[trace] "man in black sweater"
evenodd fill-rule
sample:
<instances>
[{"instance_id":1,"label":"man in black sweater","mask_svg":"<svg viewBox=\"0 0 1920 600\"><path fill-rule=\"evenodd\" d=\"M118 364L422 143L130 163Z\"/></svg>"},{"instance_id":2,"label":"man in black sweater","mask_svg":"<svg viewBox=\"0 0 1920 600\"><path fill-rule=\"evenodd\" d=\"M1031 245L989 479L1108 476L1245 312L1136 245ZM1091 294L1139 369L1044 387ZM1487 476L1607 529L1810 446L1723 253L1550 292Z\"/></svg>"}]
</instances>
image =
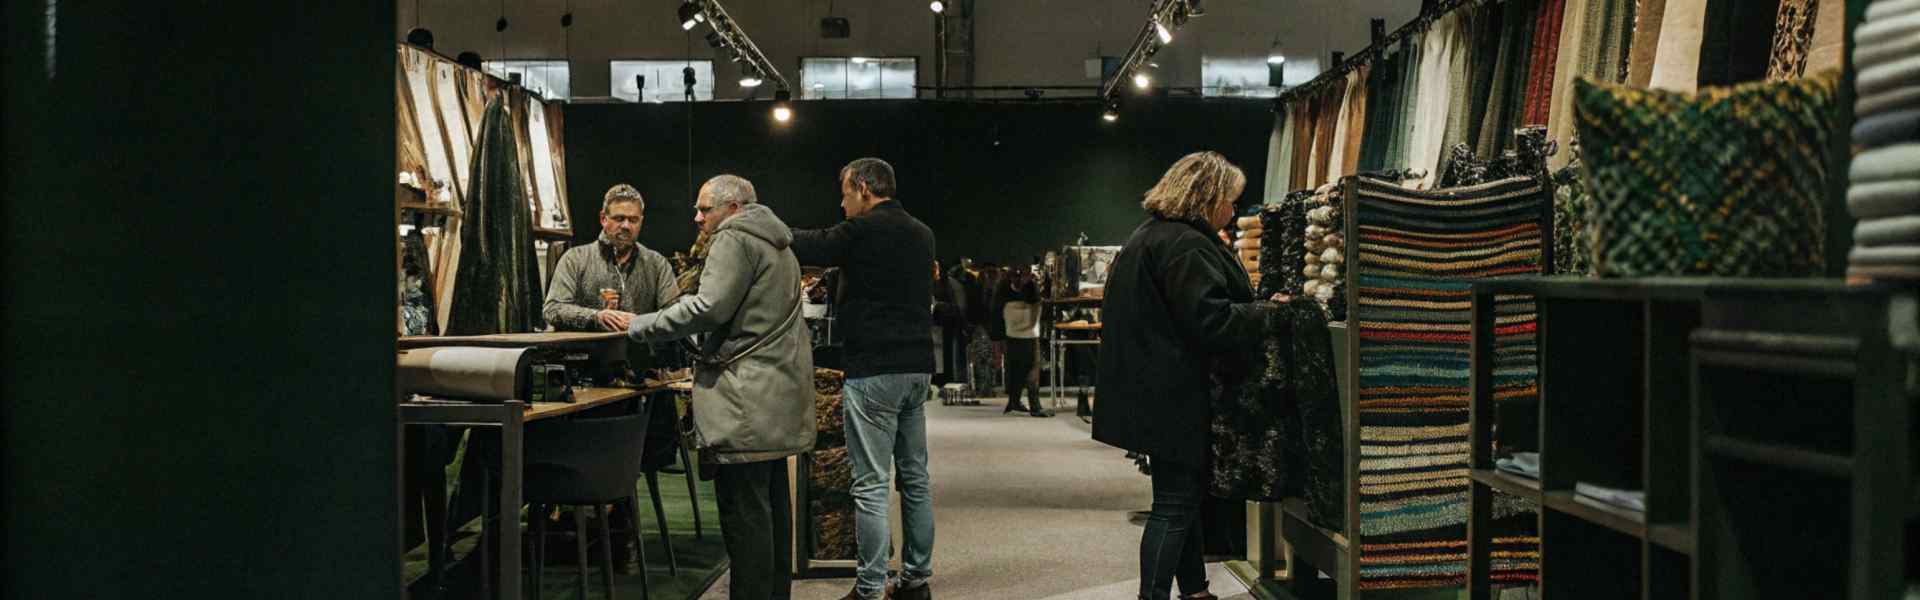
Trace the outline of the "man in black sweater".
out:
<instances>
[{"instance_id":1,"label":"man in black sweater","mask_svg":"<svg viewBox=\"0 0 1920 600\"><path fill-rule=\"evenodd\" d=\"M848 450L853 470L852 494L856 500L857 578L846 600L879 600L886 592L890 545L888 513L890 469L898 474L905 534L901 576L891 597L899 600L928 599L934 529L927 464L924 403L929 396L934 357L931 279L927 272L934 259L934 237L930 229L895 201L896 181L892 167L878 158L860 158L843 168L840 175L845 222L820 230L794 230L793 250L803 265L841 267L845 291L838 308L845 341L846 382L843 403Z\"/></svg>"}]
</instances>

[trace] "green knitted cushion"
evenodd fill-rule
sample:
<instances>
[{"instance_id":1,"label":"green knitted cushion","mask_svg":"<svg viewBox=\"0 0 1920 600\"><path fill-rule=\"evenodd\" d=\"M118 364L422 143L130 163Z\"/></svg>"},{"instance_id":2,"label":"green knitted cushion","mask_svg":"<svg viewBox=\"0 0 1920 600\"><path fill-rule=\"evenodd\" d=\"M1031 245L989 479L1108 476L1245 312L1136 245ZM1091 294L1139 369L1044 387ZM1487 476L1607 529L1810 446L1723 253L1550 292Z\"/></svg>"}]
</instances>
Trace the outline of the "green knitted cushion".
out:
<instances>
[{"instance_id":1,"label":"green knitted cushion","mask_svg":"<svg viewBox=\"0 0 1920 600\"><path fill-rule=\"evenodd\" d=\"M1817 276L1824 268L1824 222L1822 210L1831 177L1826 158L1838 77L1829 73L1803 79L1706 89L1694 94L1577 82L1575 96L1578 131L1592 201L1590 223L1596 272L1603 276L1706 275L1748 277Z\"/></svg>"}]
</instances>

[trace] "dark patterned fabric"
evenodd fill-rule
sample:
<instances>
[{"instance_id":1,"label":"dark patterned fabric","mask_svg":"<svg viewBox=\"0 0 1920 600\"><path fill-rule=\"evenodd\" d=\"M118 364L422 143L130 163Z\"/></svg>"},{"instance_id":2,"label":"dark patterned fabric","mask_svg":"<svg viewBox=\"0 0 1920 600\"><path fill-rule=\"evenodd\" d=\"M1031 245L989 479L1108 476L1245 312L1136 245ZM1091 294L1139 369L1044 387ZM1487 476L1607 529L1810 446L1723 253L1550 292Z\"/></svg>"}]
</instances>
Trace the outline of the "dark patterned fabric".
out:
<instances>
[{"instance_id":1,"label":"dark patterned fabric","mask_svg":"<svg viewBox=\"0 0 1920 600\"><path fill-rule=\"evenodd\" d=\"M1458 586L1465 578L1470 301L1470 283L1486 278L1543 274L1544 232L1541 221L1550 199L1540 180L1524 176L1466 188L1419 191L1361 177L1353 183L1349 209L1356 231L1350 277L1359 291L1350 323L1358 350L1356 407L1360 430L1360 589ZM1503 401L1538 397L1535 304L1527 297L1503 297L1496 302L1495 399ZM1494 579L1525 582L1536 577L1536 538L1521 525L1512 534L1495 537ZM1496 499L1495 518L1515 517L1525 510L1510 499Z\"/></svg>"},{"instance_id":2,"label":"dark patterned fabric","mask_svg":"<svg viewBox=\"0 0 1920 600\"><path fill-rule=\"evenodd\" d=\"M1800 77L1804 72L1815 29L1819 0L1780 0L1767 77L1767 81L1781 81Z\"/></svg>"},{"instance_id":3,"label":"dark patterned fabric","mask_svg":"<svg viewBox=\"0 0 1920 600\"><path fill-rule=\"evenodd\" d=\"M1521 121L1526 125L1547 125L1550 116L1553 82L1557 68L1558 56L1566 0L1545 0L1536 21L1526 93L1526 108Z\"/></svg>"},{"instance_id":4,"label":"dark patterned fabric","mask_svg":"<svg viewBox=\"0 0 1920 600\"><path fill-rule=\"evenodd\" d=\"M1554 190L1554 274L1593 276L1592 253L1592 231L1588 223L1591 217L1592 201L1581 173L1583 167L1577 158L1553 176Z\"/></svg>"},{"instance_id":5,"label":"dark patterned fabric","mask_svg":"<svg viewBox=\"0 0 1920 600\"><path fill-rule=\"evenodd\" d=\"M1596 272L1611 277L1702 275L1753 277L1817 276L1825 265L1823 204L1831 186L1826 158L1838 77L1830 75L1798 80L1707 89L1695 94L1600 85L1583 80L1576 83L1577 122L1593 200L1593 229Z\"/></svg>"},{"instance_id":6,"label":"dark patterned fabric","mask_svg":"<svg viewBox=\"0 0 1920 600\"><path fill-rule=\"evenodd\" d=\"M476 335L531 332L544 328L542 301L526 184L520 164L519 148L506 104L508 95L498 93L489 101L471 162L469 183L462 207L461 250L446 335Z\"/></svg>"},{"instance_id":7,"label":"dark patterned fabric","mask_svg":"<svg viewBox=\"0 0 1920 600\"><path fill-rule=\"evenodd\" d=\"M400 272L402 291L402 304L401 309L402 335L436 335L438 328L434 317L431 266L426 240L418 228L402 238L402 268Z\"/></svg>"}]
</instances>

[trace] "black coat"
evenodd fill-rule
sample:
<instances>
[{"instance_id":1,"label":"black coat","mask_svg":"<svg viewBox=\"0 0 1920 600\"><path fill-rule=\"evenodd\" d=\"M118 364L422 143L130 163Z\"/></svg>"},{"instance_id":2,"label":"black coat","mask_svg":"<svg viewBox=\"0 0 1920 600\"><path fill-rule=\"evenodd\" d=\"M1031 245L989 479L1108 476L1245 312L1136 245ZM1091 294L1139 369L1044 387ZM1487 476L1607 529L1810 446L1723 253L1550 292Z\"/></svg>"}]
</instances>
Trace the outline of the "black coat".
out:
<instances>
[{"instance_id":1,"label":"black coat","mask_svg":"<svg viewBox=\"0 0 1920 600\"><path fill-rule=\"evenodd\" d=\"M845 292L837 298L837 331L844 331L846 376L856 378L887 374L934 372L931 298L935 240L930 229L907 212L896 200L876 205L869 213L822 230L794 230L793 250L802 265L841 267Z\"/></svg>"},{"instance_id":2,"label":"black coat","mask_svg":"<svg viewBox=\"0 0 1920 600\"><path fill-rule=\"evenodd\" d=\"M1230 372L1250 354L1258 351L1273 304L1255 298L1247 273L1230 252L1204 225L1151 217L1133 232L1114 262L1103 305L1103 341L1098 363L1099 397L1093 431L1094 440L1151 456L1154 460L1198 467L1207 460L1214 373Z\"/></svg>"}]
</instances>

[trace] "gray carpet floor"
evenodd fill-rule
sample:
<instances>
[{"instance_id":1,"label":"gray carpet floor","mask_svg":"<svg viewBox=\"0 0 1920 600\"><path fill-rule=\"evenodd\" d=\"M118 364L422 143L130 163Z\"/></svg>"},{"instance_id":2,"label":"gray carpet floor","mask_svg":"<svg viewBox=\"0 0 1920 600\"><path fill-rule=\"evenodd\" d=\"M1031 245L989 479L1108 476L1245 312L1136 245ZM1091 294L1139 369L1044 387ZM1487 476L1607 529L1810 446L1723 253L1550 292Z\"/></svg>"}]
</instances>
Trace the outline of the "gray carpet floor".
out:
<instances>
[{"instance_id":1,"label":"gray carpet floor","mask_svg":"<svg viewBox=\"0 0 1920 600\"><path fill-rule=\"evenodd\" d=\"M1006 599L1080 600L1132 598L1137 590L1140 527L1129 523L1128 512L1147 509L1151 498L1147 479L1138 473L1123 452L1090 440L1089 426L1072 416L1070 407L1054 419L1001 415L1004 399L989 399L979 406L928 405L929 469L932 480L936 526L933 596L940 600ZM837 600L851 589L852 579L796 580L793 600ZM1251 598L1237 580L1216 564L1210 564L1211 591L1230 600ZM701 600L727 600L728 582L725 575Z\"/></svg>"}]
</instances>

